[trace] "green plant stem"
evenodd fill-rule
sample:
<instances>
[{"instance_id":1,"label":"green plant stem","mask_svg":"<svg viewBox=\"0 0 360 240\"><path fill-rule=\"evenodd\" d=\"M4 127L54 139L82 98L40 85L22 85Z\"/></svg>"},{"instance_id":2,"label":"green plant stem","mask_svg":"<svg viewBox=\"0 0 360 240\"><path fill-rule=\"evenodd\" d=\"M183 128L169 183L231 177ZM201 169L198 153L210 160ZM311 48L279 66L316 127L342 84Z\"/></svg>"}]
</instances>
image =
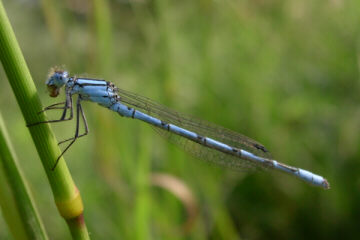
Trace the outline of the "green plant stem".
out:
<instances>
[{"instance_id":1,"label":"green plant stem","mask_svg":"<svg viewBox=\"0 0 360 240\"><path fill-rule=\"evenodd\" d=\"M4 174L6 183L9 185L10 192L8 197L13 198L12 202L14 206L12 207L1 204L4 213L16 211L19 213L12 213L17 216L16 220L17 222L16 226L12 225L8 220L8 224L14 236L19 232L19 228L21 228L25 234L26 239L48 239L44 228L40 218L36 210L35 205L23 177L16 161L16 158L11 146L10 141L0 112L0 166Z\"/></svg>"},{"instance_id":2,"label":"green plant stem","mask_svg":"<svg viewBox=\"0 0 360 240\"><path fill-rule=\"evenodd\" d=\"M96 71L107 74L111 71L113 63L113 52L114 52L112 40L111 15L110 6L108 0L92 0L93 8L93 19L95 28L94 31L96 35Z\"/></svg>"},{"instance_id":3,"label":"green plant stem","mask_svg":"<svg viewBox=\"0 0 360 240\"><path fill-rule=\"evenodd\" d=\"M35 86L22 54L7 16L1 0L0 1L0 58L9 81L21 110L26 123L28 124L46 120L45 113L37 114L42 108ZM63 158L60 161L56 169L51 172L51 168L61 151L57 145L55 137L50 128L49 124L40 124L29 128L29 130L49 180L56 204L61 215L67 220L71 219L82 218L83 208L81 197L79 192L74 183ZM86 226L83 220L80 224L67 224L71 229L72 236L84 236L76 239L87 239L88 237ZM74 232L81 232L81 234L74 234Z\"/></svg>"},{"instance_id":4,"label":"green plant stem","mask_svg":"<svg viewBox=\"0 0 360 240\"><path fill-rule=\"evenodd\" d=\"M150 228L149 228L151 208L149 191L150 167L151 165L149 157L150 154L151 140L149 139L148 126L141 126L140 128L143 138L140 143L137 161L137 170L134 175L135 179L136 199L135 204L134 215L135 217L134 222L137 227L138 231L135 232L134 239L151 239Z\"/></svg>"}]
</instances>

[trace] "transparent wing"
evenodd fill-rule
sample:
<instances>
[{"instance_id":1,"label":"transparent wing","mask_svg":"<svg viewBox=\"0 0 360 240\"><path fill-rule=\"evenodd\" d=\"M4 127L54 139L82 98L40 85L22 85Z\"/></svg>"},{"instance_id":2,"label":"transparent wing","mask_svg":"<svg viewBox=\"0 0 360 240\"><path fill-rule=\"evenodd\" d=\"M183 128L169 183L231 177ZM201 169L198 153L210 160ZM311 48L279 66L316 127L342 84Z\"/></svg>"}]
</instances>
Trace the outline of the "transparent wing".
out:
<instances>
[{"instance_id":1,"label":"transparent wing","mask_svg":"<svg viewBox=\"0 0 360 240\"><path fill-rule=\"evenodd\" d=\"M261 144L243 135L214 124L188 116L179 113L157 103L145 97L118 88L118 90L120 97L120 101L129 106L144 112L165 122L173 124L196 133L202 136L209 137L216 140L237 148L246 150L256 155L271 159L271 156L268 150ZM234 156L209 148L180 136L156 127L153 127L159 134L189 153L201 159L224 166L241 170L248 170L260 167L249 161L240 159Z\"/></svg>"}]
</instances>

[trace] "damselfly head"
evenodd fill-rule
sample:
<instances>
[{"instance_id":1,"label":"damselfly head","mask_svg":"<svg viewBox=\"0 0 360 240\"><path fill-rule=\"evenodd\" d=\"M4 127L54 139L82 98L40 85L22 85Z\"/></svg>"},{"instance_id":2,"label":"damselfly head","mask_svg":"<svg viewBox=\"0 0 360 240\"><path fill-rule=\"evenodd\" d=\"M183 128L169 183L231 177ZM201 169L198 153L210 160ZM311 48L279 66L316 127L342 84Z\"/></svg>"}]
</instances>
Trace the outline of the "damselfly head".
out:
<instances>
[{"instance_id":1,"label":"damselfly head","mask_svg":"<svg viewBox=\"0 0 360 240\"><path fill-rule=\"evenodd\" d=\"M69 75L67 71L55 69L51 70L51 71L47 80L46 83L49 93L50 96L53 97L57 97L62 86L63 86L67 83L69 79Z\"/></svg>"}]
</instances>

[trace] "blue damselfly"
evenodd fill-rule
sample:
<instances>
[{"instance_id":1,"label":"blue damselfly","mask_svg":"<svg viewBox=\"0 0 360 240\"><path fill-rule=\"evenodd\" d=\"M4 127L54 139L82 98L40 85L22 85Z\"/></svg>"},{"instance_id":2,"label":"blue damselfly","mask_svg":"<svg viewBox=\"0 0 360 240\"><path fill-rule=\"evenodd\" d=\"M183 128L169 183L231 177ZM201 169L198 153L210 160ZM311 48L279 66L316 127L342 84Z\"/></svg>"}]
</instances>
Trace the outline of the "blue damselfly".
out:
<instances>
[{"instance_id":1,"label":"blue damselfly","mask_svg":"<svg viewBox=\"0 0 360 240\"><path fill-rule=\"evenodd\" d=\"M329 184L326 179L309 171L287 165L279 162L272 159L267 149L261 144L245 136L219 126L178 113L159 104L149 99L127 91L117 88L113 83L103 80L69 76L68 72L63 70L56 69L52 70L46 83L49 93L51 97L57 97L61 88L65 86L65 102L57 103L44 108L43 111L54 109L62 109L63 113L60 119L30 124L31 126L43 123L60 122L73 119L73 105L72 96L78 95L76 103L76 126L75 137L61 141L59 144L71 141L57 159L53 168L54 170L61 157L77 139L88 134L88 125L81 104L82 101L89 101L94 102L115 112L122 116L143 121L152 125L157 132L171 141L179 145L185 150L195 155L200 158L222 165L241 170L254 169L274 169L297 177L313 185L322 187L328 190ZM82 118L85 128L85 132L79 135L79 127L80 117ZM70 117L66 117L68 109L70 112Z\"/></svg>"}]
</instances>

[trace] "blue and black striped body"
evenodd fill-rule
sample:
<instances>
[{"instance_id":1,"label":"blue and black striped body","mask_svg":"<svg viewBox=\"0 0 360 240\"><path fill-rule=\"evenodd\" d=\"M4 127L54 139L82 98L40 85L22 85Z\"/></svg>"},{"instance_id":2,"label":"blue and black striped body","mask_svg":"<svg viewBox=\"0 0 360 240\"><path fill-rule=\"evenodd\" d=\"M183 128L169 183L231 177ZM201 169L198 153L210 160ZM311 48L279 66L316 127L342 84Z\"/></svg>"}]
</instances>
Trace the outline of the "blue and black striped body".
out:
<instances>
[{"instance_id":1,"label":"blue and black striped body","mask_svg":"<svg viewBox=\"0 0 360 240\"><path fill-rule=\"evenodd\" d=\"M109 108L118 101L118 96L116 92L116 89L112 83L104 80L93 79L77 78L71 78L67 84L67 88L69 88L71 95L76 94L80 96L81 100L89 101L97 103L102 106Z\"/></svg>"}]
</instances>

